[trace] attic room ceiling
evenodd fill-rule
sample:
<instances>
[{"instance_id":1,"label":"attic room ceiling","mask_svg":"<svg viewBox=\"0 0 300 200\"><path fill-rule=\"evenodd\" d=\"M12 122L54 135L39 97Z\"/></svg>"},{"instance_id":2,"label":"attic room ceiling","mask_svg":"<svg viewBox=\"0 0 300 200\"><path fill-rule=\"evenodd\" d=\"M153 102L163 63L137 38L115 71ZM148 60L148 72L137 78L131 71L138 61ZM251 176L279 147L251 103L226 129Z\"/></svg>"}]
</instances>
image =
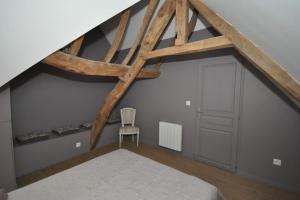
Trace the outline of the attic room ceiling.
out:
<instances>
[{"instance_id":1,"label":"attic room ceiling","mask_svg":"<svg viewBox=\"0 0 300 200\"><path fill-rule=\"evenodd\" d=\"M269 55L280 64L285 67L290 74L300 81L300 64L299 49L300 43L299 39L300 31L300 27L297 21L300 17L300 1L296 0L283 1L281 0L255 0L249 1L227 0L203 0L207 5L222 16ZM130 48L135 36L136 27L140 25L143 16L146 10L146 1L142 0L134 6L129 26L127 30L126 36L122 44L121 49L125 49ZM116 17L101 25L102 31L106 34L106 38L111 42L113 41L115 32L118 24L118 18ZM175 21L173 20L165 34L164 38L174 37L175 27ZM207 25L198 20L195 30L200 30L206 28ZM163 2L161 0L156 12Z\"/></svg>"},{"instance_id":2,"label":"attic room ceiling","mask_svg":"<svg viewBox=\"0 0 300 200\"><path fill-rule=\"evenodd\" d=\"M276 61L287 69L287 71L299 81L300 81L300 62L299 51L300 43L299 39L300 33L300 28L298 20L300 17L300 0L290 0L286 1L282 0L253 0L249 1L227 0L219 1L221 0L203 0L209 7L226 19L249 39L270 55Z\"/></svg>"},{"instance_id":3,"label":"attic room ceiling","mask_svg":"<svg viewBox=\"0 0 300 200\"><path fill-rule=\"evenodd\" d=\"M68 0L64 1L54 0L50 1L30 0L26 1L10 0L0 0L0 18L1 22L0 33L0 63L1 67L0 80L0 87L47 56L66 45L72 41L100 24L139 1L137 0L113 0L107 1L91 0L80 0L74 1Z\"/></svg>"},{"instance_id":4,"label":"attic room ceiling","mask_svg":"<svg viewBox=\"0 0 300 200\"><path fill-rule=\"evenodd\" d=\"M139 27L141 23L143 17L145 13L147 8L148 0L141 0L136 4L132 7L131 12L132 13L128 27L126 31L126 35L124 35L124 39L120 48L121 49L127 49L131 47L133 42L135 38L137 27ZM116 32L119 21L119 16L115 16L115 17L109 20L101 25L100 26L101 29L106 36L107 39L111 44L114 39L115 34ZM172 21L169 26L169 27L166 31L163 36L163 39L174 37L175 33L175 19L174 17ZM207 28L207 26L198 19L196 25L195 30L201 30ZM156 12L154 12L154 16L156 15L164 0L161 0L158 5L156 9ZM189 15L190 19L192 15L192 12L190 9Z\"/></svg>"},{"instance_id":5,"label":"attic room ceiling","mask_svg":"<svg viewBox=\"0 0 300 200\"><path fill-rule=\"evenodd\" d=\"M0 19L2 23L0 30L0 40L1 44L0 51L0 62L1 66L0 81L0 87L39 61L83 34L134 4L139 2L135 7L126 36L127 36L122 45L121 49L129 48L134 36L134 26L138 27L146 8L145 0L124 0L120 1L116 0L112 0L104 4L100 1L95 0L81 1L61 1L55 0L50 2L31 0L25 2L14 0L4 0L0 2ZM300 1L294 0L285 1L279 0L274 1L270 0L261 1L257 0L248 1L226 0L221 1L215 0L202 0L209 6L226 19L280 64L286 68L288 72L298 80L300 80L299 53L299 43L300 27L296 21L300 16L299 8L300 6ZM106 34L107 40L113 41L113 34L117 25L117 21L114 28L110 23L104 23L102 29ZM173 37L175 26L173 21L171 26L165 37ZM204 29L206 26L198 20L196 30Z\"/></svg>"}]
</instances>

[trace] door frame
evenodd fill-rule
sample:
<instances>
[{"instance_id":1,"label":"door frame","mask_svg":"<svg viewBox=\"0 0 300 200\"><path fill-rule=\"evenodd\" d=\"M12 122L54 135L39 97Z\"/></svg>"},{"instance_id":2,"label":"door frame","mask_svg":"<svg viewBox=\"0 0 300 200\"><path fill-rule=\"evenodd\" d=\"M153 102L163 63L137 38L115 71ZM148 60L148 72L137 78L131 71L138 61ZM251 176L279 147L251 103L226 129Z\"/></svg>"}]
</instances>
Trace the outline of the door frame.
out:
<instances>
[{"instance_id":1,"label":"door frame","mask_svg":"<svg viewBox=\"0 0 300 200\"><path fill-rule=\"evenodd\" d=\"M244 70L242 65L238 59L232 55L225 56L203 59L205 60L200 60L197 66L197 87L196 110L195 109L196 115L195 122L196 128L195 126L196 133L195 131L194 159L197 160L202 161L208 164L228 170L235 173L237 169L239 150L240 118L241 114L241 107L243 79ZM237 65L238 72L236 81L240 84L235 85L235 91L238 92L235 96L235 108L238 114L238 116L234 123L233 141L232 158L233 160L231 165L222 164L216 161L209 160L209 159L202 156L198 153L200 149L200 143L198 142L200 139L200 127L199 114L197 109L201 107L202 102L201 101L201 95L202 91L200 89L202 82L201 76L199 76L201 68L206 65L215 64L219 63L231 63Z\"/></svg>"}]
</instances>

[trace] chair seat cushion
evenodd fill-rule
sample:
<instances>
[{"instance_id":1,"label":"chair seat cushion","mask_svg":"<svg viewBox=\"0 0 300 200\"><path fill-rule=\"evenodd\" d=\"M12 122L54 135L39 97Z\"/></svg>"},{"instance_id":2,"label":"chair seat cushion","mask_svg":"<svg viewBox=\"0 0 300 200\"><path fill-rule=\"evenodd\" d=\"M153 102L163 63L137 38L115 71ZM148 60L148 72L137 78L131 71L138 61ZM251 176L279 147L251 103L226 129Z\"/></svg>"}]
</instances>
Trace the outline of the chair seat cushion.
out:
<instances>
[{"instance_id":1,"label":"chair seat cushion","mask_svg":"<svg viewBox=\"0 0 300 200\"><path fill-rule=\"evenodd\" d=\"M128 126L123 126L125 127L120 127L119 131L121 135L122 134L134 134L139 132L139 128L138 127Z\"/></svg>"}]
</instances>

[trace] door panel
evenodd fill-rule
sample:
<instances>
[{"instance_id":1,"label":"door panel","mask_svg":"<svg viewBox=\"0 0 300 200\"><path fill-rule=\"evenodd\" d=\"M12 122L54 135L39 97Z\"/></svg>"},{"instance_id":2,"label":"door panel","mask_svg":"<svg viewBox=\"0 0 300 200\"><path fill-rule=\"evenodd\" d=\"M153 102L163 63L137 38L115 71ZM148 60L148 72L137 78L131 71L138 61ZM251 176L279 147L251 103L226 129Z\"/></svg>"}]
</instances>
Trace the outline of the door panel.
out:
<instances>
[{"instance_id":1,"label":"door panel","mask_svg":"<svg viewBox=\"0 0 300 200\"><path fill-rule=\"evenodd\" d=\"M241 67L238 62L232 57L226 57L228 58L213 59L205 62L201 62L199 68L198 94L197 125L197 145L196 154L198 159L203 160L218 166L231 170L235 170L236 162L237 130L239 111L240 84L241 80Z\"/></svg>"},{"instance_id":2,"label":"door panel","mask_svg":"<svg viewBox=\"0 0 300 200\"><path fill-rule=\"evenodd\" d=\"M201 128L201 140L205 141L200 147L201 155L207 159L208 159L214 162L218 162L222 164L229 165L231 164L231 159L232 153L231 149L232 143L231 133L227 132L210 129Z\"/></svg>"},{"instance_id":3,"label":"door panel","mask_svg":"<svg viewBox=\"0 0 300 200\"><path fill-rule=\"evenodd\" d=\"M234 127L233 127L234 125L233 118L229 118L218 116L213 116L202 114L200 117L201 127L206 128L228 131L232 132Z\"/></svg>"},{"instance_id":4,"label":"door panel","mask_svg":"<svg viewBox=\"0 0 300 200\"><path fill-rule=\"evenodd\" d=\"M203 66L202 71L202 90L203 88L202 95L203 100L202 103L202 109L206 111L227 112L232 112L234 108L234 95L235 91L234 87L236 82L235 80L236 66L232 65L232 63L217 63L219 64L214 64L207 66Z\"/></svg>"}]
</instances>

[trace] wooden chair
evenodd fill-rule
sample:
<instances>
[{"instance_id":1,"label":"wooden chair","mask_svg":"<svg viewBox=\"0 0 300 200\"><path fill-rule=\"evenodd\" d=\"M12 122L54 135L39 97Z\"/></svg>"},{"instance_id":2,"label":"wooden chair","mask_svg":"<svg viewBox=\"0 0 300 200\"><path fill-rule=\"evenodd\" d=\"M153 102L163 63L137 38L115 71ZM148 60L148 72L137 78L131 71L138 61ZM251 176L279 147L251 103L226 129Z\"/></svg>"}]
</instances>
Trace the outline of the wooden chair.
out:
<instances>
[{"instance_id":1,"label":"wooden chair","mask_svg":"<svg viewBox=\"0 0 300 200\"><path fill-rule=\"evenodd\" d=\"M123 108L120 110L122 127L119 128L119 146L121 149L121 144L123 140L123 135L132 135L132 141L134 141L134 135L138 136L137 137L137 147L139 144L139 128L134 126L135 125L135 121L136 109L132 108Z\"/></svg>"}]
</instances>

